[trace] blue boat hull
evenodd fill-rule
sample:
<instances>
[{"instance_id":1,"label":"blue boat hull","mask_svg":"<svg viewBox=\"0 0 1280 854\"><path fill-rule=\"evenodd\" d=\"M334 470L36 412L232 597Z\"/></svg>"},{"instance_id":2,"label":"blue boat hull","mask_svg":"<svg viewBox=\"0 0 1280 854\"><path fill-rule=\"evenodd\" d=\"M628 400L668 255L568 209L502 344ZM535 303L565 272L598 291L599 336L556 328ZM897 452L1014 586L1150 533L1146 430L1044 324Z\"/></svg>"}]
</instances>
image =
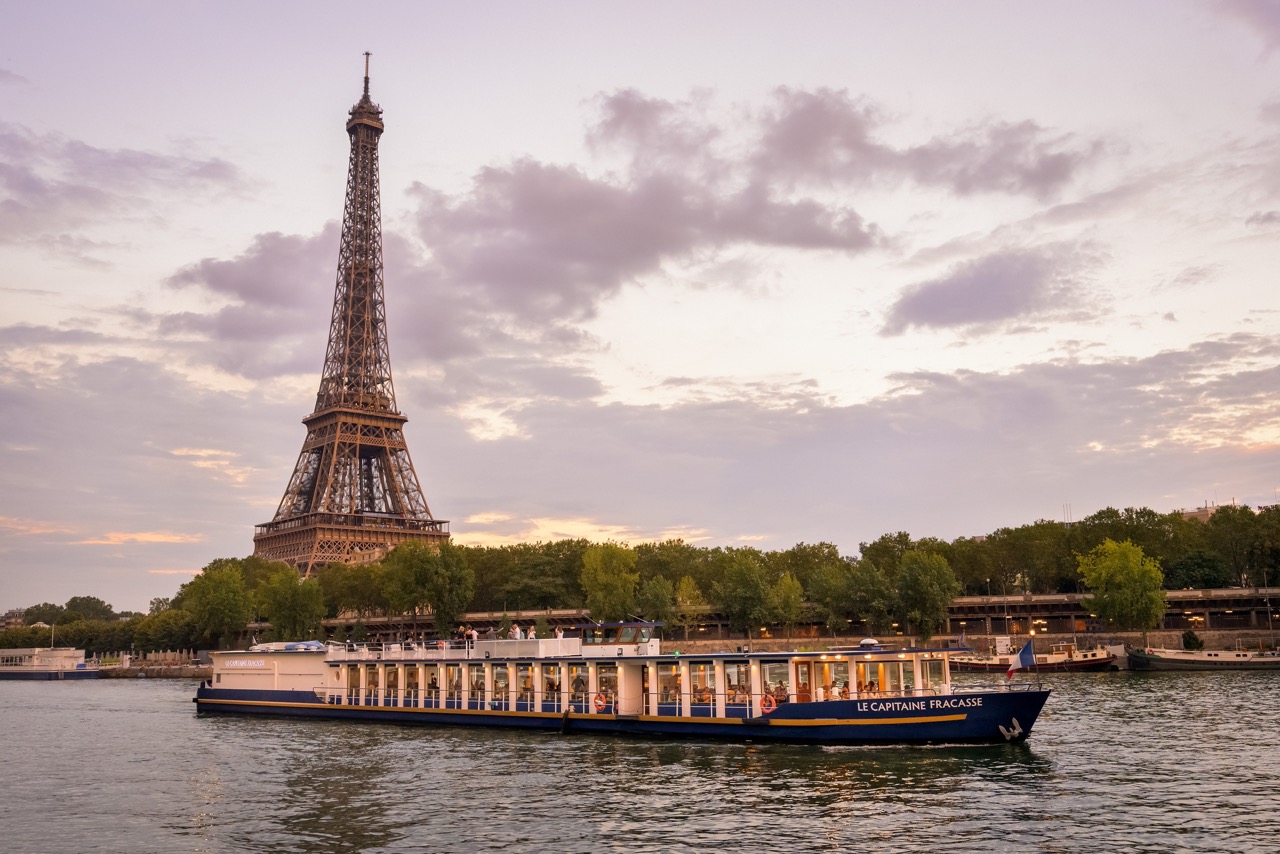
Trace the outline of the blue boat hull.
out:
<instances>
[{"instance_id":1,"label":"blue boat hull","mask_svg":"<svg viewBox=\"0 0 1280 854\"><path fill-rule=\"evenodd\" d=\"M194 700L200 712L353 720L418 725L493 727L567 732L785 742L830 745L1004 743L1024 741L1049 696L1046 690L980 693L914 698L871 699L785 704L762 717L685 717L674 715L621 715L584 711L514 711L479 708L429 708L322 703L311 692L230 690L213 687L203 682Z\"/></svg>"}]
</instances>

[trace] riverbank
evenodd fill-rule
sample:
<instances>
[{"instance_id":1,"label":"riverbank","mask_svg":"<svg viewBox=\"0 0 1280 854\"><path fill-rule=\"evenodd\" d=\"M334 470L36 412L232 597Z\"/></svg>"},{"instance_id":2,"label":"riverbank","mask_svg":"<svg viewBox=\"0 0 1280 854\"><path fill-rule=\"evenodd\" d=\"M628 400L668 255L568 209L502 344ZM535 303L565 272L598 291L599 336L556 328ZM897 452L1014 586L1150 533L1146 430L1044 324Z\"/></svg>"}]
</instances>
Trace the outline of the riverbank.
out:
<instances>
[{"instance_id":1,"label":"riverbank","mask_svg":"<svg viewBox=\"0 0 1280 854\"><path fill-rule=\"evenodd\" d=\"M207 679L212 677L212 665L189 665L121 666L112 666L104 667L99 670L99 678L151 678L174 679Z\"/></svg>"}]
</instances>

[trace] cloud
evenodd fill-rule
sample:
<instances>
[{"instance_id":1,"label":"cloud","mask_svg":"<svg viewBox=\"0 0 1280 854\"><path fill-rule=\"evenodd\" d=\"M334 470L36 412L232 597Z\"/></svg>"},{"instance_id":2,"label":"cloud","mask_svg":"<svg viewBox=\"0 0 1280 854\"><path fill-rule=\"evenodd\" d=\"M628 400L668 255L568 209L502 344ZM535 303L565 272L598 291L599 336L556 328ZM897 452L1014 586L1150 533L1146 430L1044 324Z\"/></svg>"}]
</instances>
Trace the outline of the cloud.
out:
<instances>
[{"instance_id":1,"label":"cloud","mask_svg":"<svg viewBox=\"0 0 1280 854\"><path fill-rule=\"evenodd\" d=\"M1097 260L1094 253L1080 246L1054 245L1032 249L1001 251L959 264L941 278L918 283L906 289L890 309L880 334L890 336L901 335L910 328L960 328L976 333L1068 316L1094 316L1100 310L1089 295L1088 277Z\"/></svg>"},{"instance_id":2,"label":"cloud","mask_svg":"<svg viewBox=\"0 0 1280 854\"><path fill-rule=\"evenodd\" d=\"M1269 53L1280 46L1280 5L1266 0L1219 0L1215 5L1223 14L1242 23L1260 38L1264 46L1264 53Z\"/></svg>"},{"instance_id":3,"label":"cloud","mask_svg":"<svg viewBox=\"0 0 1280 854\"><path fill-rule=\"evenodd\" d=\"M57 134L37 134L17 124L0 123L0 228L0 243L35 245L74 260L95 260L93 252L104 247L77 231L94 226L109 225L117 218L151 218L154 213L153 200L157 195L189 198L236 186L240 179L238 169L222 159L183 154L164 154L126 149L104 149Z\"/></svg>"},{"instance_id":4,"label":"cloud","mask_svg":"<svg viewBox=\"0 0 1280 854\"><path fill-rule=\"evenodd\" d=\"M167 531L141 531L139 532L109 532L87 539L76 541L82 545L118 545L124 543L194 543L203 542L205 538L201 535L184 534Z\"/></svg>"},{"instance_id":5,"label":"cloud","mask_svg":"<svg viewBox=\"0 0 1280 854\"><path fill-rule=\"evenodd\" d=\"M30 81L26 78L7 69L0 68L0 85L8 85L29 84Z\"/></svg>"},{"instance_id":6,"label":"cloud","mask_svg":"<svg viewBox=\"0 0 1280 854\"><path fill-rule=\"evenodd\" d=\"M773 108L762 116L759 150L753 161L757 174L799 182L864 184L907 179L922 185L942 187L960 195L987 192L1024 194L1037 198L1049 197L1067 185L1101 150L1100 143L1082 143L1069 134L1052 134L1031 121L993 121L956 131L920 144L899 148L877 141L877 135L887 123L881 109L865 100L852 99L846 91L825 89L806 91L782 87L775 91Z\"/></svg>"},{"instance_id":7,"label":"cloud","mask_svg":"<svg viewBox=\"0 0 1280 854\"><path fill-rule=\"evenodd\" d=\"M1246 225L1253 227L1261 226L1266 227L1280 225L1280 210L1274 210L1263 212L1257 212L1249 216L1246 220Z\"/></svg>"}]
</instances>

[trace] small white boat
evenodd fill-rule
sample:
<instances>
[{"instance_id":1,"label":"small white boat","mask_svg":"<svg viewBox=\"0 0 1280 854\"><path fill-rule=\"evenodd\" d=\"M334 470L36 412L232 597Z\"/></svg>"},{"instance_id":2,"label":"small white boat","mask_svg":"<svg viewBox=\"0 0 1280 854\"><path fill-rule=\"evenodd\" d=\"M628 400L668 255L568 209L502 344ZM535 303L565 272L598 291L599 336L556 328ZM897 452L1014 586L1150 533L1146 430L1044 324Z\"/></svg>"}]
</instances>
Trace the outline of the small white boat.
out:
<instances>
[{"instance_id":1,"label":"small white boat","mask_svg":"<svg viewBox=\"0 0 1280 854\"><path fill-rule=\"evenodd\" d=\"M99 674L97 662L86 661L85 651L71 648L16 648L12 649L0 649L0 680L57 680L97 678Z\"/></svg>"}]
</instances>

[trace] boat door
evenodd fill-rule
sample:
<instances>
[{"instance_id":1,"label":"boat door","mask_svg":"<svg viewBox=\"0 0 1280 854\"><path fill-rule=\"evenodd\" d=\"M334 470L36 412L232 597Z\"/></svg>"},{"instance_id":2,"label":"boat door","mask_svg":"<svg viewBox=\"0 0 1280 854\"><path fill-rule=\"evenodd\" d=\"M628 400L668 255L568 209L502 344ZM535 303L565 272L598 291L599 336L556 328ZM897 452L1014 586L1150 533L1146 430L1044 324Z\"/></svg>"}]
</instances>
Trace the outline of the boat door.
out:
<instances>
[{"instance_id":1,"label":"boat door","mask_svg":"<svg viewBox=\"0 0 1280 854\"><path fill-rule=\"evenodd\" d=\"M812 692L812 663L807 661L796 661L795 666L795 694L797 702L809 702L813 699Z\"/></svg>"}]
</instances>

